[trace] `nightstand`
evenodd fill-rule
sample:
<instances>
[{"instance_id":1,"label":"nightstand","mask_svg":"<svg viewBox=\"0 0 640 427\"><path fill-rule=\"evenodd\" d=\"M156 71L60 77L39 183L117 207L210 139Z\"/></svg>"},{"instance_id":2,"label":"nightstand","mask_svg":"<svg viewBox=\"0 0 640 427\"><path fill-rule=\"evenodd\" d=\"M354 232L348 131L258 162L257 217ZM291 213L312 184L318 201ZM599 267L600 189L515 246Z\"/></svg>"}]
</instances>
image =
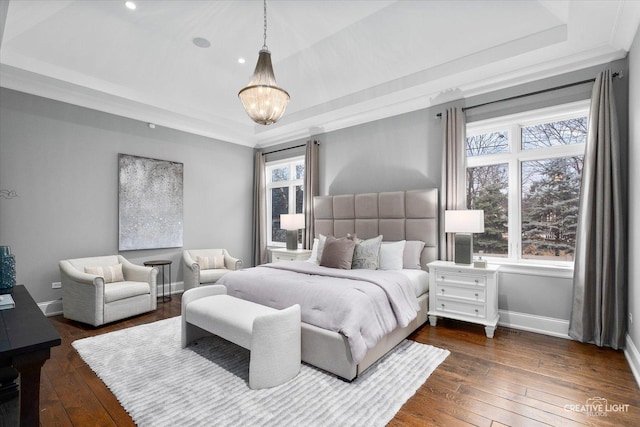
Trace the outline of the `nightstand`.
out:
<instances>
[{"instance_id":1,"label":"nightstand","mask_svg":"<svg viewBox=\"0 0 640 427\"><path fill-rule=\"evenodd\" d=\"M446 261L436 261L428 264L429 270L429 318L431 326L436 326L438 317L448 318L471 322L485 325L486 336L492 339L499 319L498 308L498 265L489 265L485 268L476 268L471 265L462 265Z\"/></svg>"},{"instance_id":2,"label":"nightstand","mask_svg":"<svg viewBox=\"0 0 640 427\"><path fill-rule=\"evenodd\" d=\"M271 256L271 262L290 261L296 261L298 260L303 261L308 260L311 254L311 250L304 249L290 250L283 248L270 248Z\"/></svg>"}]
</instances>

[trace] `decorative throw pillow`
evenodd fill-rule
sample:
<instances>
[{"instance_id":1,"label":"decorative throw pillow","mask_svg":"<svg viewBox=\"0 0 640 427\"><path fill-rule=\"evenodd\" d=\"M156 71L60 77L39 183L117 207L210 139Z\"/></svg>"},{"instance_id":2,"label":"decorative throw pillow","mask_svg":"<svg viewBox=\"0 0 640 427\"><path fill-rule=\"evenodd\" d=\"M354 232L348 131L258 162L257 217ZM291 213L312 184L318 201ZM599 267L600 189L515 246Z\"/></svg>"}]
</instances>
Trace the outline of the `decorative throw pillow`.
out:
<instances>
[{"instance_id":1,"label":"decorative throw pillow","mask_svg":"<svg viewBox=\"0 0 640 427\"><path fill-rule=\"evenodd\" d=\"M85 273L91 274L99 276L103 278L105 283L120 282L124 281L124 278L122 269L122 265L123 264L119 263L115 265L109 266L84 267Z\"/></svg>"},{"instance_id":2,"label":"decorative throw pillow","mask_svg":"<svg viewBox=\"0 0 640 427\"><path fill-rule=\"evenodd\" d=\"M422 251L425 245L425 243L421 241L406 241L404 250L403 259L403 269L421 269L421 265L420 260Z\"/></svg>"},{"instance_id":3,"label":"decorative throw pillow","mask_svg":"<svg viewBox=\"0 0 640 427\"><path fill-rule=\"evenodd\" d=\"M204 257L196 256L196 260L201 270L214 269L221 269L225 268L224 259L224 255L220 253L219 255L215 255L211 257Z\"/></svg>"},{"instance_id":4,"label":"decorative throw pillow","mask_svg":"<svg viewBox=\"0 0 640 427\"><path fill-rule=\"evenodd\" d=\"M383 236L379 235L377 237L365 240L359 239L355 239L356 244L355 247L351 269L370 269L374 270L379 268L379 256L380 248Z\"/></svg>"},{"instance_id":5,"label":"decorative throw pillow","mask_svg":"<svg viewBox=\"0 0 640 427\"><path fill-rule=\"evenodd\" d=\"M355 246L355 242L352 239L345 237L338 239L332 236L328 236L325 242L320 264L322 266L339 269L351 269L352 260Z\"/></svg>"},{"instance_id":6,"label":"decorative throw pillow","mask_svg":"<svg viewBox=\"0 0 640 427\"><path fill-rule=\"evenodd\" d=\"M379 269L384 270L401 270L403 267L403 256L405 244L405 240L395 242L383 242L380 249L380 260Z\"/></svg>"}]
</instances>

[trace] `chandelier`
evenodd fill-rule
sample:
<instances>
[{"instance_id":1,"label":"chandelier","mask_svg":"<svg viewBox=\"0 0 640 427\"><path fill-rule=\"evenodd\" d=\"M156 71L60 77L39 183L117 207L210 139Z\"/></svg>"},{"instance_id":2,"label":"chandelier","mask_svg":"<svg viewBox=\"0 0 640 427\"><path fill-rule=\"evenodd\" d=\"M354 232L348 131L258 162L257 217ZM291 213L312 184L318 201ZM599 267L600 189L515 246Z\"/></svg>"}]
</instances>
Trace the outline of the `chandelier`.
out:
<instances>
[{"instance_id":1,"label":"chandelier","mask_svg":"<svg viewBox=\"0 0 640 427\"><path fill-rule=\"evenodd\" d=\"M278 121L283 115L290 98L289 94L277 85L272 65L270 52L266 46L267 30L267 19L266 0L264 0L264 41L262 49L259 52L259 57L251 81L238 94L247 113L252 120L257 123L263 125L269 125Z\"/></svg>"}]
</instances>

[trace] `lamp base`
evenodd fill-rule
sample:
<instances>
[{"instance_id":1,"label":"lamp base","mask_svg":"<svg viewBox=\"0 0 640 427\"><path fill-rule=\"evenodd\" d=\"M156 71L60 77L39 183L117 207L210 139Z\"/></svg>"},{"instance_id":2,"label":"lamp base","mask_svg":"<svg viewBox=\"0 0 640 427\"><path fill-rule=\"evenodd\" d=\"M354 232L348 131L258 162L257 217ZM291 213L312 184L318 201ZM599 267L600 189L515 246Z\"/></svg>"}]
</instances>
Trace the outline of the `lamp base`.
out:
<instances>
[{"instance_id":1,"label":"lamp base","mask_svg":"<svg viewBox=\"0 0 640 427\"><path fill-rule=\"evenodd\" d=\"M287 230L286 233L286 249L289 250L297 250L298 248L298 230Z\"/></svg>"},{"instance_id":2,"label":"lamp base","mask_svg":"<svg viewBox=\"0 0 640 427\"><path fill-rule=\"evenodd\" d=\"M456 264L460 264L469 265L473 263L473 235L469 234L455 233L455 244L454 261Z\"/></svg>"}]
</instances>

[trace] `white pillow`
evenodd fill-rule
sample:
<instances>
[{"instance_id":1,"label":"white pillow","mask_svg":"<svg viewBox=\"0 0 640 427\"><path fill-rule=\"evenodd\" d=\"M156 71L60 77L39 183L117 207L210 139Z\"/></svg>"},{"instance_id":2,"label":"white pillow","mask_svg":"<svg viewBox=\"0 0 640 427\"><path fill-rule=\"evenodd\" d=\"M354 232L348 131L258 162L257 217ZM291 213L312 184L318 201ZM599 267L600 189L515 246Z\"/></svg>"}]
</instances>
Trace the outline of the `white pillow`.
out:
<instances>
[{"instance_id":1,"label":"white pillow","mask_svg":"<svg viewBox=\"0 0 640 427\"><path fill-rule=\"evenodd\" d=\"M421 241L412 241L408 240L405 245L403 260L403 269L421 269L421 254L424 247L425 243Z\"/></svg>"},{"instance_id":2,"label":"white pillow","mask_svg":"<svg viewBox=\"0 0 640 427\"><path fill-rule=\"evenodd\" d=\"M379 270L403 270L403 261L404 249L406 240L396 242L383 242L380 248L380 257Z\"/></svg>"},{"instance_id":3,"label":"white pillow","mask_svg":"<svg viewBox=\"0 0 640 427\"><path fill-rule=\"evenodd\" d=\"M307 261L307 262L315 264L317 264L317 258L318 260L317 251L318 253L319 240L318 238L314 238L312 247L312 251L310 256Z\"/></svg>"},{"instance_id":4,"label":"white pillow","mask_svg":"<svg viewBox=\"0 0 640 427\"><path fill-rule=\"evenodd\" d=\"M313 263L319 265L320 263L326 240L326 236L319 234L319 238L314 238L314 240L312 248L312 252L307 262Z\"/></svg>"}]
</instances>

